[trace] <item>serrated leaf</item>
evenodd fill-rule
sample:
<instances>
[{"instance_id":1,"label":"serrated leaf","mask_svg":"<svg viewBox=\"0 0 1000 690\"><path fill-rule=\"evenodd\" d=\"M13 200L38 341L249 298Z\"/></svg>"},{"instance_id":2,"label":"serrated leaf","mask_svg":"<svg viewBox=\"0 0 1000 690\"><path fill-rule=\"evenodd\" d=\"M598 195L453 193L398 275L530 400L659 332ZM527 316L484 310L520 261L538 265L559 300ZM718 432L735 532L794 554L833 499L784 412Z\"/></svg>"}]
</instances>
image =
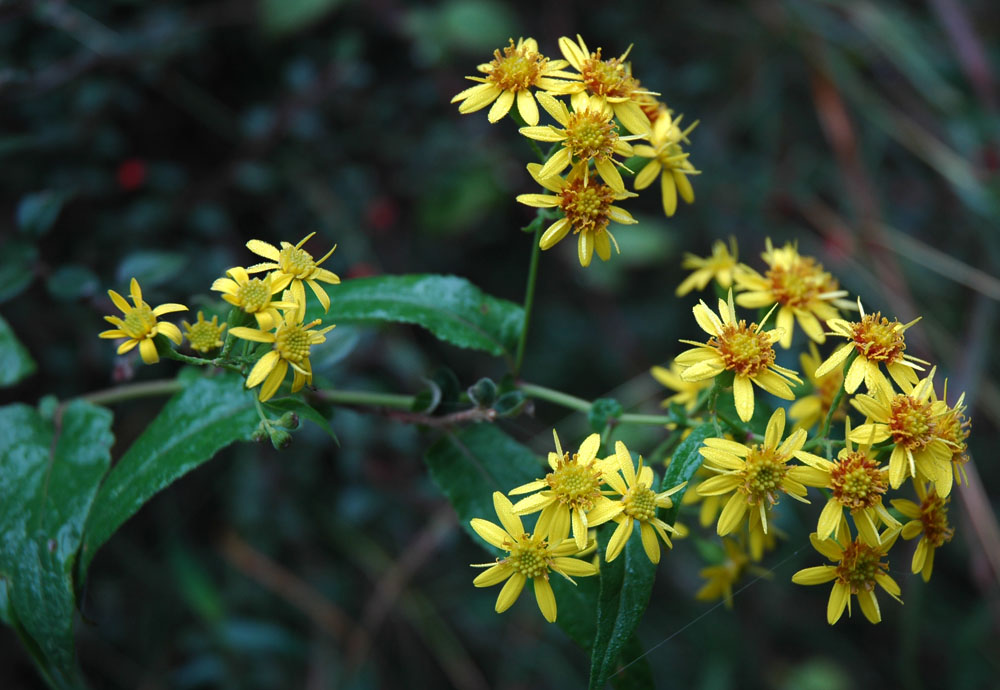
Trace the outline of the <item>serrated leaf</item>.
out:
<instances>
[{"instance_id":1,"label":"serrated leaf","mask_svg":"<svg viewBox=\"0 0 1000 690\"><path fill-rule=\"evenodd\" d=\"M604 562L604 553L616 525L610 522L598 531L599 551L602 557L595 641L591 651L590 690L601 690L619 664L622 649L632 636L647 607L655 577L656 567L645 554L639 534L633 533L619 557L610 563ZM633 526L635 532L640 530L637 520Z\"/></svg>"},{"instance_id":2,"label":"serrated leaf","mask_svg":"<svg viewBox=\"0 0 1000 690\"><path fill-rule=\"evenodd\" d=\"M73 574L84 525L101 480L110 464L111 412L78 400L66 406L57 420L47 420L25 404L15 404L0 409L0 578L6 581L5 619L13 624L49 683L57 688L76 688L83 684L74 653L73 636L75 605Z\"/></svg>"},{"instance_id":3,"label":"serrated leaf","mask_svg":"<svg viewBox=\"0 0 1000 690\"><path fill-rule=\"evenodd\" d=\"M35 274L35 266L38 256L38 251L34 245L16 241L7 241L0 249L0 303L9 300L21 293L31 282Z\"/></svg>"},{"instance_id":4,"label":"serrated leaf","mask_svg":"<svg viewBox=\"0 0 1000 690\"><path fill-rule=\"evenodd\" d=\"M329 420L317 410L307 403L300 399L295 397L286 397L284 398L272 399L265 404L265 409L272 409L280 413L287 412L293 412L303 419L306 419L316 424L331 437L334 442L339 446L339 440L329 423Z\"/></svg>"},{"instance_id":5,"label":"serrated leaf","mask_svg":"<svg viewBox=\"0 0 1000 690\"><path fill-rule=\"evenodd\" d=\"M118 528L157 493L190 471L210 459L220 450L237 440L248 440L260 421L254 406L252 393L245 390L242 378L230 374L198 379L172 398L159 414L119 460L102 485L87 523L81 555L81 573L85 572L97 550L111 537Z\"/></svg>"},{"instance_id":6,"label":"serrated leaf","mask_svg":"<svg viewBox=\"0 0 1000 690\"><path fill-rule=\"evenodd\" d=\"M520 305L488 295L467 280L456 276L414 274L353 279L326 288L332 302L329 312L324 314L321 307L311 302L308 318L321 318L325 324L376 322L397 322L417 324L429 330L437 338L459 347L481 350L497 356L508 356L515 350L523 321L523 311Z\"/></svg>"},{"instance_id":7,"label":"serrated leaf","mask_svg":"<svg viewBox=\"0 0 1000 690\"><path fill-rule=\"evenodd\" d=\"M17 339L11 328L4 319L0 316L0 386L10 386L25 378L35 372L36 364L26 349Z\"/></svg>"},{"instance_id":8,"label":"serrated leaf","mask_svg":"<svg viewBox=\"0 0 1000 690\"><path fill-rule=\"evenodd\" d=\"M699 451L705 439L716 436L715 424L707 423L694 428L676 449L666 470L661 486L665 490L672 488L683 482L689 482L702 464L703 459ZM674 506L662 512L662 518L667 524L674 525L681 501L689 485L670 496Z\"/></svg>"}]
</instances>

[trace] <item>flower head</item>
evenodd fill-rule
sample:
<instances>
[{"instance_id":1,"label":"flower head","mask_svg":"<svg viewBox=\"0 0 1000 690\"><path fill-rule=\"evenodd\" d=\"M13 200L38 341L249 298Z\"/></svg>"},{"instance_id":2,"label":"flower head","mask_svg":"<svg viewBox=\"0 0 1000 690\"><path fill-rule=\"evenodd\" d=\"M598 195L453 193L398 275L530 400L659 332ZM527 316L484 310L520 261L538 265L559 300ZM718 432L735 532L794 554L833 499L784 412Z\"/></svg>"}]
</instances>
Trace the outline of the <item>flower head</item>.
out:
<instances>
[{"instance_id":1,"label":"flower head","mask_svg":"<svg viewBox=\"0 0 1000 690\"><path fill-rule=\"evenodd\" d=\"M661 406L666 407L673 403L684 405L689 413L696 407L699 394L703 391L708 389L711 385L709 380L693 381L686 381L681 377L682 369L676 362L671 362L669 369L661 366L652 367L650 373L659 383L676 392L662 401Z\"/></svg>"},{"instance_id":2,"label":"flower head","mask_svg":"<svg viewBox=\"0 0 1000 690\"><path fill-rule=\"evenodd\" d=\"M740 288L747 291L737 296L736 303L744 307L757 308L778 304L777 326L784 330L780 345L787 350L791 345L795 320L809 338L818 343L825 343L825 336L821 322L839 317L838 308L848 309L853 308L853 304L842 299L848 292L839 288L837 281L812 258L800 256L794 244L787 244L778 250L773 247L771 240L767 237L766 250L762 255L769 268L763 276L745 265L734 277Z\"/></svg>"},{"instance_id":3,"label":"flower head","mask_svg":"<svg viewBox=\"0 0 1000 690\"><path fill-rule=\"evenodd\" d=\"M569 556L580 551L572 538L551 546L543 533L527 534L518 515L514 515L511 502L501 492L495 492L493 496L495 510L503 528L487 520L478 518L471 520L472 529L490 545L508 552L508 556L493 563L473 564L473 567L488 568L475 578L473 584L477 587L486 587L505 582L497 598L495 609L499 614L508 609L517 599L528 579L532 580L537 603L545 619L553 623L558 615L554 593L549 582L549 572L553 571L565 577L597 575L598 569L594 564Z\"/></svg>"},{"instance_id":4,"label":"flower head","mask_svg":"<svg viewBox=\"0 0 1000 690\"><path fill-rule=\"evenodd\" d=\"M917 322L919 318L903 325L897 319L891 323L878 312L866 315L859 299L857 303L861 319L857 322L850 322L836 318L828 320L828 325L835 334L846 338L849 342L838 349L816 370L816 376L821 377L844 362L853 351L857 354L846 374L845 387L846 393L854 393L863 380L870 395L879 389L887 396L893 396L893 389L880 370L879 365L884 365L889 374L901 389L907 390L919 380L914 370L923 370L922 364L928 363L905 353L904 332Z\"/></svg>"},{"instance_id":5,"label":"flower head","mask_svg":"<svg viewBox=\"0 0 1000 690\"><path fill-rule=\"evenodd\" d=\"M280 319L278 310L291 307L292 303L273 301L273 295L281 290L272 279L272 273L262 278L250 278L246 269L242 267L234 267L225 271L229 277L216 279L212 284L211 289L222 293L222 298L230 304L254 316L260 330L271 330Z\"/></svg>"},{"instance_id":6,"label":"flower head","mask_svg":"<svg viewBox=\"0 0 1000 690\"><path fill-rule=\"evenodd\" d=\"M618 251L618 245L608 228L611 221L623 224L634 224L638 222L626 211L612 203L635 195L628 192L617 192L608 185L589 180L589 184L584 180L583 165L574 166L567 178L555 177L541 178L538 174L541 168L540 164L528 164L528 169L537 182L556 194L522 194L517 197L518 202L535 207L561 209L563 216L550 225L541 236L539 244L542 250L548 250L564 238L571 231L578 236L578 256L581 266L589 266L594 252L604 261L610 259L611 243Z\"/></svg>"},{"instance_id":7,"label":"flower head","mask_svg":"<svg viewBox=\"0 0 1000 690\"><path fill-rule=\"evenodd\" d=\"M907 499L893 499L891 505L911 521L903 525L901 533L904 539L912 539L920 535L920 540L912 558L911 567L913 573L920 573L924 582L929 581L932 573L935 549L952 540L954 529L949 525L947 516L949 499L939 496L933 487L929 489L921 481L915 481L914 485L920 501L919 505Z\"/></svg>"},{"instance_id":8,"label":"flower head","mask_svg":"<svg viewBox=\"0 0 1000 690\"><path fill-rule=\"evenodd\" d=\"M153 308L142 299L142 292L137 280L132 278L130 284L130 294L133 304L129 304L127 300L115 291L109 289L108 294L114 304L123 314L124 318L113 316L103 317L116 328L99 333L99 338L112 339L127 338L117 349L117 354L123 354L138 346L142 360L147 364L156 364L159 358L154 341L155 336L161 333L179 346L182 342L182 335L180 329L172 323L158 321L157 317L174 312L187 311L188 307L175 303L166 303Z\"/></svg>"},{"instance_id":9,"label":"flower head","mask_svg":"<svg viewBox=\"0 0 1000 690\"><path fill-rule=\"evenodd\" d=\"M725 555L720 563L703 568L698 575L707 581L695 595L695 598L701 601L712 601L716 599L723 599L727 608L732 608L733 586L748 572L764 577L770 576L771 572L752 564L746 548L742 543L730 538L722 538Z\"/></svg>"},{"instance_id":10,"label":"flower head","mask_svg":"<svg viewBox=\"0 0 1000 690\"><path fill-rule=\"evenodd\" d=\"M218 316L214 315L211 321L205 321L203 311L198 311L196 323L192 325L186 321L182 321L186 336L193 350L206 353L223 346L221 336L228 324L218 324Z\"/></svg>"},{"instance_id":11,"label":"flower head","mask_svg":"<svg viewBox=\"0 0 1000 690\"><path fill-rule=\"evenodd\" d=\"M312 370L309 358L311 346L325 342L325 334L333 329L334 325L317 330L310 330L322 321L317 319L307 324L302 323L302 311L287 290L283 301L294 302L292 307L283 310L281 319L277 324L274 333L245 327L232 328L230 333L239 338L256 342L271 343L274 347L257 361L246 380L246 388L252 388L263 383L259 392L259 400L263 402L273 397L283 381L289 368L293 368L293 380L291 391L296 392L312 380Z\"/></svg>"},{"instance_id":12,"label":"flower head","mask_svg":"<svg viewBox=\"0 0 1000 690\"><path fill-rule=\"evenodd\" d=\"M692 309L698 325L711 336L707 343L684 340L680 341L697 346L678 355L674 360L685 368L681 375L685 381L698 381L712 378L726 371L734 373L733 390L736 409L741 420L749 421L753 415L754 397L751 382L778 397L789 400L795 399L787 381L801 382L795 371L776 365L773 345L782 335L780 328L763 332L763 323L747 326L745 321L736 319L731 289L728 302L720 299L718 316L702 301Z\"/></svg>"},{"instance_id":13,"label":"flower head","mask_svg":"<svg viewBox=\"0 0 1000 690\"><path fill-rule=\"evenodd\" d=\"M547 537L553 543L561 543L569 534L571 528L578 549L582 551L586 546L588 529L612 519L617 505L602 495L600 487L606 476L605 464L595 459L601 442L598 434L592 434L585 439L576 453L563 452L557 433L553 430L556 452L548 454L548 462L552 471L544 477L511 490L510 495L538 492L520 500L513 507L513 512L519 516L541 511L534 534Z\"/></svg>"},{"instance_id":14,"label":"flower head","mask_svg":"<svg viewBox=\"0 0 1000 690\"><path fill-rule=\"evenodd\" d=\"M687 176L701 174L689 160L689 154L683 151L682 145L691 143L687 136L698 125L697 121L682 130L681 123L683 115L673 118L671 112L663 105L659 116L654 120L649 137L650 145L635 145L635 155L651 160L637 173L634 186L638 190L646 189L659 175L661 184L661 195L664 212L668 217L673 216L676 210L678 193L687 204L694 203L694 190Z\"/></svg>"},{"instance_id":15,"label":"flower head","mask_svg":"<svg viewBox=\"0 0 1000 690\"><path fill-rule=\"evenodd\" d=\"M801 367L813 391L809 394L800 396L790 407L788 413L798 426L808 430L818 423L825 419L835 399L843 384L843 373L838 369L834 369L819 378L814 373L821 361L817 346L810 340L808 352L801 353L800 358ZM845 419L846 415L842 400L831 417L835 421Z\"/></svg>"},{"instance_id":16,"label":"flower head","mask_svg":"<svg viewBox=\"0 0 1000 690\"><path fill-rule=\"evenodd\" d=\"M608 459L609 464L617 465L617 469L609 469L605 476L605 481L620 498L615 504L616 508L613 518L618 524L608 543L605 555L606 562L613 561L621 553L633 532L633 524L638 521L643 548L651 562L658 563L660 558L659 538L669 547L673 547L667 532L674 532L675 528L657 517L658 508L668 509L674 505L670 496L684 488L686 482L659 493L653 491L654 475L651 467L643 465L641 456L637 469L627 448L623 442L617 441L615 457Z\"/></svg>"},{"instance_id":17,"label":"flower head","mask_svg":"<svg viewBox=\"0 0 1000 690\"><path fill-rule=\"evenodd\" d=\"M335 251L336 245L325 255L317 261L302 246L317 233L308 234L296 245L281 241L281 249L260 240L252 239L245 244L252 252L271 261L257 264L246 269L247 274L271 270L272 291L276 292L290 287L292 297L304 315L306 303L304 284L308 284L323 306L325 312L329 310L330 303L329 296L319 283L340 284L340 278L329 270L318 267Z\"/></svg>"},{"instance_id":18,"label":"flower head","mask_svg":"<svg viewBox=\"0 0 1000 690\"><path fill-rule=\"evenodd\" d=\"M734 279L734 274L738 264L737 257L737 247L735 238L731 237L728 249L724 242L717 240L713 243L711 256L703 258L690 253L686 253L682 264L683 268L694 271L677 287L676 296L682 296L688 294L692 289L703 290L713 278L723 289L728 289L732 286Z\"/></svg>"},{"instance_id":19,"label":"flower head","mask_svg":"<svg viewBox=\"0 0 1000 690\"><path fill-rule=\"evenodd\" d=\"M952 453L951 462L954 470L955 482L961 485L965 479L965 465L969 461L967 441L970 431L971 423L965 413L964 392L959 397L954 406L950 406L937 420L937 436L951 448ZM947 379L945 382L943 399L947 401Z\"/></svg>"},{"instance_id":20,"label":"flower head","mask_svg":"<svg viewBox=\"0 0 1000 690\"><path fill-rule=\"evenodd\" d=\"M862 612L871 623L876 624L881 621L881 613L875 594L875 585L879 586L900 602L900 587L888 574L888 563L882 560L898 536L899 529L888 530L881 536L880 543L870 544L864 541L863 537L851 540L845 520L841 520L836 541L820 539L815 532L809 536L814 548L836 564L806 568L795 573L791 579L795 584L814 585L835 581L828 601L827 614L828 624L833 625L838 621L846 607L850 616L850 595L857 596Z\"/></svg>"},{"instance_id":21,"label":"flower head","mask_svg":"<svg viewBox=\"0 0 1000 690\"><path fill-rule=\"evenodd\" d=\"M722 438L707 438L699 452L705 459L705 466L719 475L702 482L697 488L698 493L704 496L731 494L719 518L716 531L721 537L734 532L741 524L748 513L751 533L758 525L766 535L768 529L767 514L783 493L805 503L806 485L816 479L813 470L809 467L787 464L793 457L802 458L807 434L803 429L796 429L785 441L781 440L785 426L784 408L778 408L772 415L767 425L762 443L749 446Z\"/></svg>"}]
</instances>

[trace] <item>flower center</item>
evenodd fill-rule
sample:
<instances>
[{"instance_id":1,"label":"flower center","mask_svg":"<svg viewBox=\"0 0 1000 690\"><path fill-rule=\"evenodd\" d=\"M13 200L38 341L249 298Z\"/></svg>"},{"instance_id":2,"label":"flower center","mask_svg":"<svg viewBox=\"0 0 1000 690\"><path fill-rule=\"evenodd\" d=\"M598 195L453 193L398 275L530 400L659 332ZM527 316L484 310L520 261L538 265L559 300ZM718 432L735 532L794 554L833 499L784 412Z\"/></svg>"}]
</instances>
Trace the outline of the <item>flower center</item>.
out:
<instances>
[{"instance_id":1,"label":"flower center","mask_svg":"<svg viewBox=\"0 0 1000 690\"><path fill-rule=\"evenodd\" d=\"M546 482L561 502L568 505L572 508L581 507L586 511L592 509L595 500L600 496L601 471L597 470L593 461L585 465L578 464L578 454L573 454L572 460L567 452L563 459L559 461L557 469L546 476Z\"/></svg>"},{"instance_id":2,"label":"flower center","mask_svg":"<svg viewBox=\"0 0 1000 690\"><path fill-rule=\"evenodd\" d=\"M836 567L836 571L839 582L849 586L852 593L857 594L863 590L872 592L876 583L876 577L879 573L888 571L888 564L881 561L883 555L877 548L870 546L859 540L855 540L845 548L840 562Z\"/></svg>"},{"instance_id":3,"label":"flower center","mask_svg":"<svg viewBox=\"0 0 1000 690\"><path fill-rule=\"evenodd\" d=\"M124 316L122 329L130 338L138 340L145 338L152 331L156 324L156 318L149 306L142 302L139 306L131 310Z\"/></svg>"},{"instance_id":4,"label":"flower center","mask_svg":"<svg viewBox=\"0 0 1000 690\"><path fill-rule=\"evenodd\" d=\"M203 352L207 352L214 349L219 346L220 334L220 327L208 321L201 321L194 324L188 329L187 336L192 348L197 351Z\"/></svg>"},{"instance_id":5,"label":"flower center","mask_svg":"<svg viewBox=\"0 0 1000 690\"><path fill-rule=\"evenodd\" d=\"M549 565L548 547L545 539L540 537L511 544L510 556L504 561L518 573L528 578L547 576Z\"/></svg>"},{"instance_id":6,"label":"flower center","mask_svg":"<svg viewBox=\"0 0 1000 690\"><path fill-rule=\"evenodd\" d=\"M883 493L887 491L887 471L879 469L878 464L866 454L856 450L840 458L831 471L831 484L834 499L844 506L851 510L873 507L881 502Z\"/></svg>"},{"instance_id":7,"label":"flower center","mask_svg":"<svg viewBox=\"0 0 1000 690\"><path fill-rule=\"evenodd\" d=\"M277 332L275 347L282 359L297 364L307 359L310 351L310 337L308 329L317 324L319 319L309 324L303 325L288 325L280 327Z\"/></svg>"},{"instance_id":8,"label":"flower center","mask_svg":"<svg viewBox=\"0 0 1000 690\"><path fill-rule=\"evenodd\" d=\"M599 47L583 64L581 68L582 80L589 92L595 95L618 98L628 98L636 86L635 80L631 77L630 70L619 58L613 58L606 60L601 60L601 50Z\"/></svg>"},{"instance_id":9,"label":"flower center","mask_svg":"<svg viewBox=\"0 0 1000 690\"><path fill-rule=\"evenodd\" d=\"M297 278L304 278L316 267L312 256L304 250L291 246L286 246L280 250L279 264L282 271Z\"/></svg>"},{"instance_id":10,"label":"flower center","mask_svg":"<svg viewBox=\"0 0 1000 690\"><path fill-rule=\"evenodd\" d=\"M254 313L265 309L270 302L271 295L269 281L254 278L239 286L235 296L242 306L243 310L248 313Z\"/></svg>"},{"instance_id":11,"label":"flower center","mask_svg":"<svg viewBox=\"0 0 1000 690\"><path fill-rule=\"evenodd\" d=\"M931 489L922 502L920 508L920 519L923 528L924 536L934 547L938 547L952 539L954 531L948 524L947 515L947 508L948 500L937 495L936 489Z\"/></svg>"},{"instance_id":12,"label":"flower center","mask_svg":"<svg viewBox=\"0 0 1000 690\"><path fill-rule=\"evenodd\" d=\"M779 496L779 492L783 491L781 484L784 477L788 470L785 457L778 455L774 449L767 449L760 445L751 447L745 461L745 468L743 472L744 484L737 488L747 496L748 503L755 505L766 499L771 504L777 503Z\"/></svg>"},{"instance_id":13,"label":"flower center","mask_svg":"<svg viewBox=\"0 0 1000 690\"><path fill-rule=\"evenodd\" d=\"M708 345L717 349L723 360L726 369L742 375L754 376L763 371L775 361L775 354L767 335L756 330L756 323L747 328L745 321L741 320L738 324L724 323L721 333L716 337L711 338Z\"/></svg>"},{"instance_id":14,"label":"flower center","mask_svg":"<svg viewBox=\"0 0 1000 690\"><path fill-rule=\"evenodd\" d=\"M627 515L641 521L648 521L654 519L656 512L656 497L653 491L642 483L638 483L630 489L626 495L622 500L624 507L623 512Z\"/></svg>"},{"instance_id":15,"label":"flower center","mask_svg":"<svg viewBox=\"0 0 1000 690\"><path fill-rule=\"evenodd\" d=\"M568 183L560 192L560 207L572 225L574 234L581 232L598 232L605 229L609 223L608 214L611 204L614 199L614 191L606 185L599 183L592 183L585 186L581 177Z\"/></svg>"},{"instance_id":16,"label":"flower center","mask_svg":"<svg viewBox=\"0 0 1000 690\"><path fill-rule=\"evenodd\" d=\"M618 138L613 122L602 113L589 110L570 113L568 124L565 129L566 137L564 144L579 160L589 160L595 158L610 158L612 154L614 145Z\"/></svg>"},{"instance_id":17,"label":"flower center","mask_svg":"<svg viewBox=\"0 0 1000 690\"><path fill-rule=\"evenodd\" d=\"M935 425L932 416L930 403L914 399L907 395L898 394L891 400L888 425L895 444L904 446L912 451L924 448L933 438L935 434Z\"/></svg>"},{"instance_id":18,"label":"flower center","mask_svg":"<svg viewBox=\"0 0 1000 690\"><path fill-rule=\"evenodd\" d=\"M852 323L852 336L857 352L868 360L883 361L891 363L901 360L905 349L903 330L897 319L891 323L878 312L871 314L867 314L863 317L861 322Z\"/></svg>"},{"instance_id":19,"label":"flower center","mask_svg":"<svg viewBox=\"0 0 1000 690\"><path fill-rule=\"evenodd\" d=\"M531 50L526 46L517 47L511 38L509 45L503 49L503 53L498 49L494 51L494 59L490 62L491 68L486 79L505 91L526 90L535 85L545 69L548 59L540 54Z\"/></svg>"},{"instance_id":20,"label":"flower center","mask_svg":"<svg viewBox=\"0 0 1000 690\"><path fill-rule=\"evenodd\" d=\"M801 257L789 266L777 264L768 269L766 276L770 282L772 293L779 304L795 308L807 308L818 299L822 293L838 289L837 285L830 275L822 270L822 266L809 257Z\"/></svg>"}]
</instances>

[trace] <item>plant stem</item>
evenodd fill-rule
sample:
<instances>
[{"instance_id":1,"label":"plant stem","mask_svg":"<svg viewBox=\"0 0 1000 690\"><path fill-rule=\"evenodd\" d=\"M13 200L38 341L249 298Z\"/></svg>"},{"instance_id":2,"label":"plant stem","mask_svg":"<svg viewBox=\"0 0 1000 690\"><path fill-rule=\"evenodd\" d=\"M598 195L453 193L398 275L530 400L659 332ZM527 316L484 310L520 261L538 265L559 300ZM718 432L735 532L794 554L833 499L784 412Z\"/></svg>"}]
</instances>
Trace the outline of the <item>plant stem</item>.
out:
<instances>
[{"instance_id":1,"label":"plant stem","mask_svg":"<svg viewBox=\"0 0 1000 690\"><path fill-rule=\"evenodd\" d=\"M544 400L567 408L586 413L590 411L592 402L560 391L529 383L522 383L518 385L522 393L528 397ZM633 414L628 412L613 420L613 424L660 425L665 425L669 423L678 423L677 419L669 415Z\"/></svg>"},{"instance_id":2,"label":"plant stem","mask_svg":"<svg viewBox=\"0 0 1000 690\"><path fill-rule=\"evenodd\" d=\"M539 243L541 232L541 223L534 233L532 243L532 250L526 287L524 305L524 316L513 372L515 378L519 376L524 357L533 305L540 251Z\"/></svg>"},{"instance_id":3,"label":"plant stem","mask_svg":"<svg viewBox=\"0 0 1000 690\"><path fill-rule=\"evenodd\" d=\"M321 390L314 393L323 401L337 404L373 406L407 410L411 409L415 400L415 396L398 394L366 391L332 390Z\"/></svg>"},{"instance_id":4,"label":"plant stem","mask_svg":"<svg viewBox=\"0 0 1000 690\"><path fill-rule=\"evenodd\" d=\"M85 394L77 398L98 405L106 405L138 398L166 395L171 395L183 389L184 384L176 379L162 379L129 384Z\"/></svg>"}]
</instances>

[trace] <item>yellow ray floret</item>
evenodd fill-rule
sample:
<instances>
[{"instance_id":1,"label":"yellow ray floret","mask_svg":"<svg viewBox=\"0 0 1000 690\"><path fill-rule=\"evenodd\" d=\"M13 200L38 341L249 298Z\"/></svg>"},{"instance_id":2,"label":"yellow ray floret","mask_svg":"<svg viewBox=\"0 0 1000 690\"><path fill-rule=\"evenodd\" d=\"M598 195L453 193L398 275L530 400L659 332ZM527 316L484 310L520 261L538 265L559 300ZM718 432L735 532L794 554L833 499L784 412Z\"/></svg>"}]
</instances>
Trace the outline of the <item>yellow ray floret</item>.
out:
<instances>
[{"instance_id":1,"label":"yellow ray floret","mask_svg":"<svg viewBox=\"0 0 1000 690\"><path fill-rule=\"evenodd\" d=\"M905 517L910 519L902 528L901 533L904 539L912 539L920 535L920 540L914 552L911 564L912 573L920 573L924 582L929 581L932 573L935 550L952 539L955 530L948 523L948 507L949 499L939 496L933 487L929 488L921 481L914 481L914 487L920 500L919 504L906 499L894 499L891 504Z\"/></svg>"},{"instance_id":2,"label":"yellow ray floret","mask_svg":"<svg viewBox=\"0 0 1000 690\"><path fill-rule=\"evenodd\" d=\"M155 336L161 333L179 346L183 340L180 329L172 323L158 321L157 317L174 312L187 311L188 307L175 303L166 303L153 308L142 300L142 292L137 280L132 278L130 284L130 294L132 305L117 292L109 289L108 294L117 308L123 313L124 318L113 316L107 316L103 318L117 328L101 332L98 337L110 339L127 338L118 348L117 353L123 354L138 346L142 360L147 364L155 364L159 359L154 340Z\"/></svg>"},{"instance_id":3,"label":"yellow ray floret","mask_svg":"<svg viewBox=\"0 0 1000 690\"><path fill-rule=\"evenodd\" d=\"M728 290L734 283L734 273L738 265L737 254L737 246L735 238L730 237L729 248L722 240L717 240L713 243L711 256L703 258L691 253L685 254L682 266L686 269L694 271L677 287L676 296L683 296L695 289L702 291L713 278L723 289Z\"/></svg>"},{"instance_id":4,"label":"yellow ray floret","mask_svg":"<svg viewBox=\"0 0 1000 690\"><path fill-rule=\"evenodd\" d=\"M697 121L681 130L682 115L674 118L666 107L662 106L659 115L655 118L649 138L650 145L635 145L634 155L651 160L639 172L635 180L635 189L640 190L648 188L659 175L661 184L661 199L665 215L669 217L675 214L678 195L688 204L694 203L695 194L688 176L701 174L689 160L689 154L683 151L682 145L691 143L687 135L698 125Z\"/></svg>"},{"instance_id":5,"label":"yellow ray floret","mask_svg":"<svg viewBox=\"0 0 1000 690\"><path fill-rule=\"evenodd\" d=\"M230 304L254 316L260 329L265 331L273 329L280 318L277 309L289 308L292 304L273 300L273 295L281 290L272 279L272 273L262 278L250 278L246 269L242 267L234 267L225 271L229 277L216 279L212 284L211 289L222 293L222 298Z\"/></svg>"},{"instance_id":6,"label":"yellow ray floret","mask_svg":"<svg viewBox=\"0 0 1000 690\"><path fill-rule=\"evenodd\" d=\"M340 284L340 278L329 270L319 267L336 250L336 245L325 255L317 261L302 247L316 232L308 235L295 245L282 241L280 250L269 243L254 239L247 242L246 246L254 253L271 261L250 266L246 270L248 274L271 270L272 289L275 293L289 286L292 297L304 314L306 303L304 284L308 284L326 311L329 311L330 301L329 296L319 283Z\"/></svg>"}]
</instances>

